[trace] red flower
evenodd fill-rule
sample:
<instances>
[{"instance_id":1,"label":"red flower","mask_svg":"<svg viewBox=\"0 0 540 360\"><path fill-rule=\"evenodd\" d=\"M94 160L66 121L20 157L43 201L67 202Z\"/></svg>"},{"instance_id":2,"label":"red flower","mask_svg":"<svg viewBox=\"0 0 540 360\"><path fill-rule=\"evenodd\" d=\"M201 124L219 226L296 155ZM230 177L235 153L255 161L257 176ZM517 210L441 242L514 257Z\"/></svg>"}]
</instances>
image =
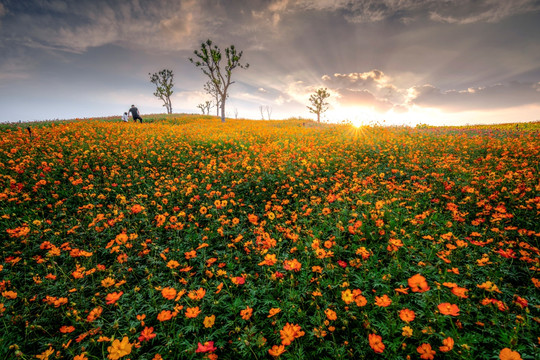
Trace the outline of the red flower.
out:
<instances>
[{"instance_id":1,"label":"red flower","mask_svg":"<svg viewBox=\"0 0 540 360\"><path fill-rule=\"evenodd\" d=\"M138 339L141 342L148 341L152 339L158 335L152 331L154 331L154 328L152 327L145 327L144 330L141 331L141 334Z\"/></svg>"},{"instance_id":2,"label":"red flower","mask_svg":"<svg viewBox=\"0 0 540 360\"><path fill-rule=\"evenodd\" d=\"M205 342L204 345L199 342L198 344L198 348L196 349L196 353L199 353L212 352L218 349L215 347L214 346L214 342L212 341L207 341L209 342Z\"/></svg>"}]
</instances>

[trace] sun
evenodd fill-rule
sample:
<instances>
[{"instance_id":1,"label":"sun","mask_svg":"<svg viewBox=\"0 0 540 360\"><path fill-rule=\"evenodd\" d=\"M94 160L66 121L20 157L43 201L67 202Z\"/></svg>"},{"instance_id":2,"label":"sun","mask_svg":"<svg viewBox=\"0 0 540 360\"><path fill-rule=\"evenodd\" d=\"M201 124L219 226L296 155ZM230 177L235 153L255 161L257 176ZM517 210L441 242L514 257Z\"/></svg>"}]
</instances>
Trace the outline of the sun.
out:
<instances>
[{"instance_id":1,"label":"sun","mask_svg":"<svg viewBox=\"0 0 540 360\"><path fill-rule=\"evenodd\" d=\"M355 107L351 106L347 107L340 106L334 108L326 114L326 118L333 123L349 123L355 127L359 128L365 126L372 126L376 125L387 126L414 126L418 124L426 124L433 123L435 119L441 119L441 112L437 109L421 108L413 105L403 112L396 111L392 109L383 113L374 110L368 107Z\"/></svg>"},{"instance_id":2,"label":"sun","mask_svg":"<svg viewBox=\"0 0 540 360\"><path fill-rule=\"evenodd\" d=\"M349 123L358 128L363 126L372 125L380 122L382 119L381 115L369 108L361 107L337 107L328 112L327 118L330 122L337 123L342 123L344 122Z\"/></svg>"}]
</instances>

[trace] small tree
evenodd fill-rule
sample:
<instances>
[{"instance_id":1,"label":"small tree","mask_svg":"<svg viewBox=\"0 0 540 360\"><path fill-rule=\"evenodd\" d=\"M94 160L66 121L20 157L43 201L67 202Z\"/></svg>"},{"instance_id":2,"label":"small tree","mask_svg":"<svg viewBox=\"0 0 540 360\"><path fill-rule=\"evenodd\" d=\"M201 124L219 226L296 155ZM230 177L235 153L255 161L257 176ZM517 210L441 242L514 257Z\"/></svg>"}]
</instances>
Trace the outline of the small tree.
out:
<instances>
[{"instance_id":1,"label":"small tree","mask_svg":"<svg viewBox=\"0 0 540 360\"><path fill-rule=\"evenodd\" d=\"M210 109L212 105L211 101L208 101L208 100L203 103L197 105L197 109L198 108L201 110L203 115L209 115Z\"/></svg>"},{"instance_id":2,"label":"small tree","mask_svg":"<svg viewBox=\"0 0 540 360\"><path fill-rule=\"evenodd\" d=\"M272 108L267 105L266 107L266 111L268 119L269 120L271 120Z\"/></svg>"},{"instance_id":3,"label":"small tree","mask_svg":"<svg viewBox=\"0 0 540 360\"><path fill-rule=\"evenodd\" d=\"M174 76L172 70L164 69L157 73L153 74L149 73L150 77L150 81L156 86L156 90L153 95L159 98L164 102L163 106L165 106L168 114L172 114L172 105L170 97L173 93L172 87L174 86L173 81Z\"/></svg>"},{"instance_id":4,"label":"small tree","mask_svg":"<svg viewBox=\"0 0 540 360\"><path fill-rule=\"evenodd\" d=\"M207 94L208 94L213 97L215 108L216 106L216 116L219 116L220 107L221 103L221 98L217 89L210 80L204 84L203 88Z\"/></svg>"},{"instance_id":5,"label":"small tree","mask_svg":"<svg viewBox=\"0 0 540 360\"><path fill-rule=\"evenodd\" d=\"M320 122L320 114L325 112L328 108L328 103L324 100L331 97L326 88L319 88L316 93L311 95L309 99L312 106L307 106L308 109L313 113L317 115L317 121Z\"/></svg>"},{"instance_id":6,"label":"small tree","mask_svg":"<svg viewBox=\"0 0 540 360\"><path fill-rule=\"evenodd\" d=\"M249 64L242 65L240 62L243 52L237 52L236 48L232 45L225 49L226 64L222 64L221 61L224 56L221 50L217 45L214 45L210 39L201 44L200 50L195 50L194 53L199 60L189 59L196 67L200 67L203 73L209 77L211 85L219 95L221 115L222 122L225 122L225 104L228 94L229 86L234 83L231 79L232 72L236 67L247 69Z\"/></svg>"}]
</instances>

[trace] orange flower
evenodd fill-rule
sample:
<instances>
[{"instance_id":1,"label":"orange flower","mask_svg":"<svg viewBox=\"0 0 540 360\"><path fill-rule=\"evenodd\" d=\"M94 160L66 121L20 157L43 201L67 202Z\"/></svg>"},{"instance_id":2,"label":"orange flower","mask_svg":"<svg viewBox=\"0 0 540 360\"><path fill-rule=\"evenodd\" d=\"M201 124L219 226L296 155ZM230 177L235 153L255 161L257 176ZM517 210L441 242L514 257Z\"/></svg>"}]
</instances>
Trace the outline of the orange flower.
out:
<instances>
[{"instance_id":1,"label":"orange flower","mask_svg":"<svg viewBox=\"0 0 540 360\"><path fill-rule=\"evenodd\" d=\"M490 281L487 281L479 285L476 286L489 292L494 292L501 293L497 285L496 285Z\"/></svg>"},{"instance_id":2,"label":"orange flower","mask_svg":"<svg viewBox=\"0 0 540 360\"><path fill-rule=\"evenodd\" d=\"M140 343L141 342L148 341L156 337L158 335L152 331L154 331L154 328L152 327L145 327L141 332L141 334L138 339Z\"/></svg>"},{"instance_id":3,"label":"orange flower","mask_svg":"<svg viewBox=\"0 0 540 360\"><path fill-rule=\"evenodd\" d=\"M17 293L13 291L4 291L3 293L2 291L2 296L8 299L13 299L17 298Z\"/></svg>"},{"instance_id":4,"label":"orange flower","mask_svg":"<svg viewBox=\"0 0 540 360\"><path fill-rule=\"evenodd\" d=\"M193 290L188 293L188 297L193 300L200 300L205 296L206 292L207 291L203 288L199 288L198 290Z\"/></svg>"},{"instance_id":5,"label":"orange flower","mask_svg":"<svg viewBox=\"0 0 540 360\"><path fill-rule=\"evenodd\" d=\"M328 320L332 320L332 321L337 319L337 315L335 311L332 310L327 308L325 311L326 316Z\"/></svg>"},{"instance_id":6,"label":"orange flower","mask_svg":"<svg viewBox=\"0 0 540 360\"><path fill-rule=\"evenodd\" d=\"M75 327L71 326L62 326L59 331L62 333L70 333L74 331L75 331Z\"/></svg>"},{"instance_id":7,"label":"orange flower","mask_svg":"<svg viewBox=\"0 0 540 360\"><path fill-rule=\"evenodd\" d=\"M392 301L385 293L382 297L376 296L375 299L375 303L377 306L384 307L391 305Z\"/></svg>"},{"instance_id":8,"label":"orange flower","mask_svg":"<svg viewBox=\"0 0 540 360\"><path fill-rule=\"evenodd\" d=\"M235 284L237 285L241 285L245 284L245 278L240 276L241 277L231 277L231 281Z\"/></svg>"},{"instance_id":9,"label":"orange flower","mask_svg":"<svg viewBox=\"0 0 540 360\"><path fill-rule=\"evenodd\" d=\"M453 294L461 298L468 298L468 295L466 294L469 290L468 289L456 286L457 287L453 287L451 291L452 293Z\"/></svg>"},{"instance_id":10,"label":"orange flower","mask_svg":"<svg viewBox=\"0 0 540 360\"><path fill-rule=\"evenodd\" d=\"M248 217L249 222L253 224L257 224L258 222L258 216L257 216L253 214L249 214Z\"/></svg>"},{"instance_id":11,"label":"orange flower","mask_svg":"<svg viewBox=\"0 0 540 360\"><path fill-rule=\"evenodd\" d=\"M88 360L88 359L84 353L82 353L82 354L74 356L73 360Z\"/></svg>"},{"instance_id":12,"label":"orange flower","mask_svg":"<svg viewBox=\"0 0 540 360\"><path fill-rule=\"evenodd\" d=\"M459 307L455 304L446 303L442 303L438 305L438 308L441 314L445 315L458 316L459 314Z\"/></svg>"},{"instance_id":13,"label":"orange flower","mask_svg":"<svg viewBox=\"0 0 540 360\"><path fill-rule=\"evenodd\" d=\"M112 344L112 345L107 348L108 352L109 352L108 359L115 360L130 354L131 352L132 346L133 345L129 343L129 338L125 335L122 340L122 341L115 339Z\"/></svg>"},{"instance_id":14,"label":"orange flower","mask_svg":"<svg viewBox=\"0 0 540 360\"><path fill-rule=\"evenodd\" d=\"M261 266L265 265L270 266L274 265L277 261L276 255L274 254L266 254L264 260L257 265Z\"/></svg>"},{"instance_id":15,"label":"orange flower","mask_svg":"<svg viewBox=\"0 0 540 360\"><path fill-rule=\"evenodd\" d=\"M115 280L112 278L111 277L107 277L101 281L101 285L106 288L107 288L114 285L115 284Z\"/></svg>"},{"instance_id":16,"label":"orange flower","mask_svg":"<svg viewBox=\"0 0 540 360\"><path fill-rule=\"evenodd\" d=\"M271 308L269 311L269 315L266 317L270 318L281 312L281 309L279 308Z\"/></svg>"},{"instance_id":17,"label":"orange flower","mask_svg":"<svg viewBox=\"0 0 540 360\"><path fill-rule=\"evenodd\" d=\"M215 315L210 315L212 316L206 316L203 322L205 328L212 328L215 322Z\"/></svg>"},{"instance_id":18,"label":"orange flower","mask_svg":"<svg viewBox=\"0 0 540 360\"><path fill-rule=\"evenodd\" d=\"M354 289L352 293L353 293L354 300L356 304L358 307L362 307L366 305L367 303L367 299L362 295L362 291L358 289Z\"/></svg>"},{"instance_id":19,"label":"orange flower","mask_svg":"<svg viewBox=\"0 0 540 360\"><path fill-rule=\"evenodd\" d=\"M245 308L247 309L241 310L240 314L243 320L249 320L252 315L253 311L253 309L248 306Z\"/></svg>"},{"instance_id":20,"label":"orange flower","mask_svg":"<svg viewBox=\"0 0 540 360\"><path fill-rule=\"evenodd\" d=\"M268 352L271 356L276 357L277 357L284 353L285 351L285 346L283 345L274 345L270 350L269 348Z\"/></svg>"},{"instance_id":21,"label":"orange flower","mask_svg":"<svg viewBox=\"0 0 540 360\"><path fill-rule=\"evenodd\" d=\"M198 306L197 307L187 308L186 311L185 316L188 318L195 318L199 315L201 311Z\"/></svg>"},{"instance_id":22,"label":"orange flower","mask_svg":"<svg viewBox=\"0 0 540 360\"><path fill-rule=\"evenodd\" d=\"M453 338L449 337L442 341L443 345L444 346L440 346L439 349L442 352L448 352L452 350L454 346L454 342Z\"/></svg>"},{"instance_id":23,"label":"orange flower","mask_svg":"<svg viewBox=\"0 0 540 360\"><path fill-rule=\"evenodd\" d=\"M101 307L97 307L93 309L92 309L89 314L88 313L87 320L88 322L92 322L101 316L101 314L103 310Z\"/></svg>"},{"instance_id":24,"label":"orange flower","mask_svg":"<svg viewBox=\"0 0 540 360\"><path fill-rule=\"evenodd\" d=\"M420 275L421 274L417 274L408 279L408 284L411 289L412 292L417 292L422 293L427 291L430 289L424 276Z\"/></svg>"},{"instance_id":25,"label":"orange flower","mask_svg":"<svg viewBox=\"0 0 540 360\"><path fill-rule=\"evenodd\" d=\"M170 260L167 264L166 266L172 269L176 268L180 266L179 262L174 260Z\"/></svg>"},{"instance_id":26,"label":"orange flower","mask_svg":"<svg viewBox=\"0 0 540 360\"><path fill-rule=\"evenodd\" d=\"M414 320L415 318L415 312L409 309L403 309L399 312L399 316L401 320L408 323Z\"/></svg>"},{"instance_id":27,"label":"orange flower","mask_svg":"<svg viewBox=\"0 0 540 360\"><path fill-rule=\"evenodd\" d=\"M290 345L293 340L300 337L304 335L306 333L303 331L301 331L301 327L299 325L286 323L286 324L280 332L280 336L282 340L282 345Z\"/></svg>"},{"instance_id":28,"label":"orange flower","mask_svg":"<svg viewBox=\"0 0 540 360\"><path fill-rule=\"evenodd\" d=\"M302 264L295 259L291 260L285 260L284 263L284 269L289 270L291 270L297 272L301 270L301 268Z\"/></svg>"},{"instance_id":29,"label":"orange flower","mask_svg":"<svg viewBox=\"0 0 540 360\"><path fill-rule=\"evenodd\" d=\"M49 348L39 355L35 355L35 357L41 360L48 360L51 355L55 352L53 348L50 345Z\"/></svg>"},{"instance_id":30,"label":"orange flower","mask_svg":"<svg viewBox=\"0 0 540 360\"><path fill-rule=\"evenodd\" d=\"M432 349L430 344L423 343L417 348L417 352L420 354L420 358L422 359L431 360L433 359L436 352L433 350Z\"/></svg>"},{"instance_id":31,"label":"orange flower","mask_svg":"<svg viewBox=\"0 0 540 360\"><path fill-rule=\"evenodd\" d=\"M171 287L166 287L162 289L161 293L164 298L169 300L173 300L176 297L177 293L176 289Z\"/></svg>"},{"instance_id":32,"label":"orange flower","mask_svg":"<svg viewBox=\"0 0 540 360\"><path fill-rule=\"evenodd\" d=\"M157 320L159 320L161 322L170 320L173 316L172 312L169 310L162 310L157 316Z\"/></svg>"},{"instance_id":33,"label":"orange flower","mask_svg":"<svg viewBox=\"0 0 540 360\"><path fill-rule=\"evenodd\" d=\"M134 214L140 213L140 212L145 209L140 205L136 204L137 205L133 205L131 209L131 212Z\"/></svg>"},{"instance_id":34,"label":"orange flower","mask_svg":"<svg viewBox=\"0 0 540 360\"><path fill-rule=\"evenodd\" d=\"M106 303L107 304L115 304L120 298L123 294L123 291L119 291L121 292L115 292L108 294L107 295L105 299L107 300Z\"/></svg>"},{"instance_id":35,"label":"orange flower","mask_svg":"<svg viewBox=\"0 0 540 360\"><path fill-rule=\"evenodd\" d=\"M394 289L397 293L401 294L406 295L408 294L409 288L403 288L400 284L400 286L401 287Z\"/></svg>"},{"instance_id":36,"label":"orange flower","mask_svg":"<svg viewBox=\"0 0 540 360\"><path fill-rule=\"evenodd\" d=\"M374 334L369 334L368 336L370 348L371 347L375 353L383 353L385 346L383 342L382 341L382 337L378 335Z\"/></svg>"},{"instance_id":37,"label":"orange flower","mask_svg":"<svg viewBox=\"0 0 540 360\"><path fill-rule=\"evenodd\" d=\"M185 258L189 260L189 259L197 257L196 256L196 252L197 251L193 250L189 252L185 252Z\"/></svg>"},{"instance_id":38,"label":"orange flower","mask_svg":"<svg viewBox=\"0 0 540 360\"><path fill-rule=\"evenodd\" d=\"M225 284L221 283L217 286L217 289L215 293L215 294L219 294L221 291L224 285Z\"/></svg>"},{"instance_id":39,"label":"orange flower","mask_svg":"<svg viewBox=\"0 0 540 360\"><path fill-rule=\"evenodd\" d=\"M520 360L522 359L519 353L508 348L503 348L500 353L499 356L500 360Z\"/></svg>"}]
</instances>

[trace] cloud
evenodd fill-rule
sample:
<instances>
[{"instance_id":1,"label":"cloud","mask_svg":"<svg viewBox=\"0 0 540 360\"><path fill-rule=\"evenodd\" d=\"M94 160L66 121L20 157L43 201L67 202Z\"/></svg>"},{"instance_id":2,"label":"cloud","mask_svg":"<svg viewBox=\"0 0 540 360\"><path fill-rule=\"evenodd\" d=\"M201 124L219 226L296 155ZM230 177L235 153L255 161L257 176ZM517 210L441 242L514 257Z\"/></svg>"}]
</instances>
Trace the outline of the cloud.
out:
<instances>
[{"instance_id":1,"label":"cloud","mask_svg":"<svg viewBox=\"0 0 540 360\"><path fill-rule=\"evenodd\" d=\"M500 21L503 19L511 16L540 10L540 2L532 0L507 0L503 1L493 0L484 0L480 1L468 0L462 0L453 4L441 2L439 6L430 10L430 19L434 21L455 24L467 24L481 22L486 22L491 23Z\"/></svg>"},{"instance_id":2,"label":"cloud","mask_svg":"<svg viewBox=\"0 0 540 360\"><path fill-rule=\"evenodd\" d=\"M201 40L201 32L214 29L205 11L203 1L189 0L176 1L172 0L122 2L118 4L104 1L81 2L45 1L34 1L32 6L33 11L24 11L27 9L13 9L17 19L11 21L11 31L20 44L42 48L48 47L52 49L83 54L90 48L112 44L131 49L177 50L190 49Z\"/></svg>"},{"instance_id":3,"label":"cloud","mask_svg":"<svg viewBox=\"0 0 540 360\"><path fill-rule=\"evenodd\" d=\"M417 86L412 88L412 96L411 103L424 107L438 108L448 112L457 112L473 110L500 109L540 103L540 83L513 82L505 84L497 84L492 86L471 88L464 90L448 90L444 91L432 85Z\"/></svg>"},{"instance_id":4,"label":"cloud","mask_svg":"<svg viewBox=\"0 0 540 360\"><path fill-rule=\"evenodd\" d=\"M400 89L396 86L392 84L392 79L380 70L374 69L367 72L354 72L346 74L336 73L333 76L325 75L321 78L325 86L333 90L337 94L339 104L343 106L356 106L369 107L378 112L382 113L386 112L396 106L405 103L407 96L406 90Z\"/></svg>"},{"instance_id":5,"label":"cloud","mask_svg":"<svg viewBox=\"0 0 540 360\"><path fill-rule=\"evenodd\" d=\"M394 84L394 79L380 70L375 69L365 72L339 73L321 76L322 83L332 95L329 101L337 108L342 107L350 108L354 107L367 108L380 114L390 112L403 114L413 108L434 108L449 113L472 111L484 111L538 104L540 103L540 82L510 82L481 87L472 87L465 89L454 89L444 90L429 84L401 88ZM301 81L290 82L284 92L285 96L300 103L307 103L310 94L314 92L321 84L308 83Z\"/></svg>"},{"instance_id":6,"label":"cloud","mask_svg":"<svg viewBox=\"0 0 540 360\"><path fill-rule=\"evenodd\" d=\"M272 3L269 7L273 11L285 12L314 10L341 13L347 21L355 23L370 23L388 20L398 20L403 23L408 24L416 20L422 20L429 19L436 22L457 23L464 24L478 22L496 22L514 15L540 10L540 3L535 0L463 0L451 1L429 0L322 0L318 1L306 0L296 0L286 1L280 0Z\"/></svg>"}]
</instances>

